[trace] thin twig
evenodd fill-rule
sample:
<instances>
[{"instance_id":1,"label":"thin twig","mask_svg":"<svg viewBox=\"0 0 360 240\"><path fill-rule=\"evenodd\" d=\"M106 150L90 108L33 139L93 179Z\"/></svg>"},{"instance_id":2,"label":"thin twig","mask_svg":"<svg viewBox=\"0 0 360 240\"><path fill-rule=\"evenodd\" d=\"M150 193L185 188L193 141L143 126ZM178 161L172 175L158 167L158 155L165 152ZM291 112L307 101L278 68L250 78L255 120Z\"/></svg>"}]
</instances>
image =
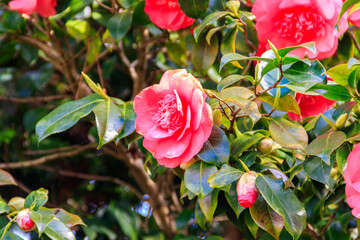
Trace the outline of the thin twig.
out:
<instances>
[{"instance_id":1,"label":"thin twig","mask_svg":"<svg viewBox=\"0 0 360 240\"><path fill-rule=\"evenodd\" d=\"M79 154L84 151L90 149L95 149L97 146L97 144L88 144L90 145L85 145L77 148L77 149L71 151L58 153L53 154L41 157L37 159L31 160L27 160L19 162L8 163L4 163L0 164L0 169L20 168L24 168L39 165L49 161L55 160L61 158L70 157Z\"/></svg>"},{"instance_id":2,"label":"thin twig","mask_svg":"<svg viewBox=\"0 0 360 240\"><path fill-rule=\"evenodd\" d=\"M90 174L77 172L73 171L63 170L46 166L42 165L38 166L35 166L35 168L43 170L50 172L56 173L62 176L70 177L89 180L101 181L108 182L112 182L116 184L127 188L136 195L139 199L143 199L143 194L140 193L136 188L124 181L116 177L102 176Z\"/></svg>"},{"instance_id":3,"label":"thin twig","mask_svg":"<svg viewBox=\"0 0 360 240\"><path fill-rule=\"evenodd\" d=\"M42 155L56 153L68 151L81 147L81 145L73 145L71 146L63 147L52 149L43 150L29 151L25 151L21 153L24 155Z\"/></svg>"},{"instance_id":4,"label":"thin twig","mask_svg":"<svg viewBox=\"0 0 360 240\"><path fill-rule=\"evenodd\" d=\"M356 39L354 34L352 32L348 31L350 36L352 39L355 46L358 51L359 53L360 51L360 46Z\"/></svg>"},{"instance_id":5,"label":"thin twig","mask_svg":"<svg viewBox=\"0 0 360 240\"><path fill-rule=\"evenodd\" d=\"M0 101L12 102L19 103L31 103L36 102L34 103L41 102L47 102L64 99L67 98L72 98L72 96L70 95L57 95L55 96L36 97L22 98L10 97L6 97L0 96Z\"/></svg>"}]
</instances>

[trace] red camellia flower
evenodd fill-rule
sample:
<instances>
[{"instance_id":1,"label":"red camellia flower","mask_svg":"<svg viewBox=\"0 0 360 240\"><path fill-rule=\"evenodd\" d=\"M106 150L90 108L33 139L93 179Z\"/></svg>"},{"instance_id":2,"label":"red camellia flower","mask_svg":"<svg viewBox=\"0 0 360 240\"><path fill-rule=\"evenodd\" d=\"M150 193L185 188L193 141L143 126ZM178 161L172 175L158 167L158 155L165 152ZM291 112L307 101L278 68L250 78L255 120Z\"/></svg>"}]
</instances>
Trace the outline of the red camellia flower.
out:
<instances>
[{"instance_id":1,"label":"red camellia flower","mask_svg":"<svg viewBox=\"0 0 360 240\"><path fill-rule=\"evenodd\" d=\"M339 24L340 32L335 29L335 25L341 9L342 4L342 0L256 0L253 7L252 11L256 18L256 27L259 44L265 44L266 50L270 49L268 39L278 48L293 46L308 42L315 41L316 50L315 54L304 48L294 50L291 53L303 58L306 54L310 59L321 59L332 56L335 52L337 48L339 36L345 32L348 27L346 16L342 17Z\"/></svg>"},{"instance_id":2,"label":"red camellia flower","mask_svg":"<svg viewBox=\"0 0 360 240\"><path fill-rule=\"evenodd\" d=\"M16 220L18 225L21 230L26 231L31 231L35 229L36 227L35 223L31 220L30 215L29 209L24 209L18 213L17 218Z\"/></svg>"},{"instance_id":3,"label":"red camellia flower","mask_svg":"<svg viewBox=\"0 0 360 240\"><path fill-rule=\"evenodd\" d=\"M190 161L201 149L205 141L209 138L212 128L212 111L209 105L205 102L206 96L201 86L200 82L185 70L169 70L164 73L159 84L156 84L145 89L136 96L134 100L134 109L137 115L135 123L137 132L144 136L143 146L149 150L158 161L158 163L167 167L172 168L179 166L181 163Z\"/></svg>"},{"instance_id":4,"label":"red camellia flower","mask_svg":"<svg viewBox=\"0 0 360 240\"><path fill-rule=\"evenodd\" d=\"M239 203L242 207L250 207L255 203L259 193L258 189L255 183L256 178L257 176L256 172L251 171L243 174L239 180L237 184L237 195Z\"/></svg>"},{"instance_id":5,"label":"red camellia flower","mask_svg":"<svg viewBox=\"0 0 360 240\"><path fill-rule=\"evenodd\" d=\"M154 24L160 28L175 31L188 27L193 24L195 20L185 15L185 13L181 10L177 0L145 0L145 12L149 15L150 19Z\"/></svg>"},{"instance_id":6,"label":"red camellia flower","mask_svg":"<svg viewBox=\"0 0 360 240\"><path fill-rule=\"evenodd\" d=\"M44 17L48 17L56 14L55 8L57 4L57 0L14 0L9 2L10 9L18 11L18 12L30 15L31 14L35 11L40 15Z\"/></svg>"},{"instance_id":7,"label":"red camellia flower","mask_svg":"<svg viewBox=\"0 0 360 240\"><path fill-rule=\"evenodd\" d=\"M347 166L344 172L345 181L346 185L345 187L345 191L347 198L347 202L350 207L353 208L352 213L356 218L360 218L360 160L359 162L360 156L360 144L357 144L354 148L352 152L348 155L347 162Z\"/></svg>"},{"instance_id":8,"label":"red camellia flower","mask_svg":"<svg viewBox=\"0 0 360 240\"><path fill-rule=\"evenodd\" d=\"M297 102L299 106L301 114L301 117L298 115L294 113L289 112L288 115L291 120L296 121L306 117L315 116L319 115L332 108L334 104L338 103L337 102L326 98L320 95L311 95L299 93L296 93L295 99ZM327 80L330 81L334 81L328 76L327 75Z\"/></svg>"}]
</instances>

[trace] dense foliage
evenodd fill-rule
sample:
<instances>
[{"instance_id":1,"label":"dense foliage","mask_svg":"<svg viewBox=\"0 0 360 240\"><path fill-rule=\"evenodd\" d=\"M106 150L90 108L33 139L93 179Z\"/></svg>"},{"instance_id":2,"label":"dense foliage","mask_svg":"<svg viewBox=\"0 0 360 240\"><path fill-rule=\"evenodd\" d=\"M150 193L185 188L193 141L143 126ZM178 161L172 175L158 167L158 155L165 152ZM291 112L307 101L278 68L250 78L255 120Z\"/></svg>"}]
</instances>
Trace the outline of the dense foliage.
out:
<instances>
[{"instance_id":1,"label":"dense foliage","mask_svg":"<svg viewBox=\"0 0 360 240\"><path fill-rule=\"evenodd\" d=\"M360 197L360 132L360 19L360 4L358 0L209 0L11 0L0 0L0 239L207 239L359 239Z\"/></svg>"}]
</instances>

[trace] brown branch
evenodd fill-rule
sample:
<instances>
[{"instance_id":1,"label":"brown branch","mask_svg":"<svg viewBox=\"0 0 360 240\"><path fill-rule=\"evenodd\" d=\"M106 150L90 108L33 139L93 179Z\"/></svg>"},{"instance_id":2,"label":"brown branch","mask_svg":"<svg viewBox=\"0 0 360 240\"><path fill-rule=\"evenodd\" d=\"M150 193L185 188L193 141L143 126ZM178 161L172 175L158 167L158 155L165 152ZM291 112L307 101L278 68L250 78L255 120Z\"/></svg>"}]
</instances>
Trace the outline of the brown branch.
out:
<instances>
[{"instance_id":1,"label":"brown branch","mask_svg":"<svg viewBox=\"0 0 360 240\"><path fill-rule=\"evenodd\" d=\"M359 53L360 51L360 46L356 39L354 34L352 32L348 31L351 38L354 44L354 45L358 51Z\"/></svg>"},{"instance_id":2,"label":"brown branch","mask_svg":"<svg viewBox=\"0 0 360 240\"><path fill-rule=\"evenodd\" d=\"M334 219L335 219L337 213L344 200L340 201L338 206L335 211L330 217L327 223L323 229L322 230L320 234L321 236L325 236L324 235Z\"/></svg>"},{"instance_id":3,"label":"brown branch","mask_svg":"<svg viewBox=\"0 0 360 240\"><path fill-rule=\"evenodd\" d=\"M10 97L6 97L0 96L0 101L5 101L9 102L22 103L44 102L48 102L52 101L59 100L66 98L72 98L72 96L68 95L57 95L53 96L37 97L22 98Z\"/></svg>"},{"instance_id":4,"label":"brown branch","mask_svg":"<svg viewBox=\"0 0 360 240\"><path fill-rule=\"evenodd\" d=\"M272 85L270 86L266 89L255 94L254 99L251 100L253 100L257 97L262 95L272 89L277 87L282 79L283 79L284 76L283 73L281 65L279 68L280 70L280 76L278 80Z\"/></svg>"},{"instance_id":5,"label":"brown branch","mask_svg":"<svg viewBox=\"0 0 360 240\"><path fill-rule=\"evenodd\" d=\"M310 234L313 238L318 240L322 240L322 236L317 233L310 224L307 224L305 231L306 232Z\"/></svg>"},{"instance_id":6,"label":"brown branch","mask_svg":"<svg viewBox=\"0 0 360 240\"><path fill-rule=\"evenodd\" d=\"M34 166L42 164L49 161L55 160L61 158L70 157L79 154L84 151L90 149L95 149L97 146L97 144L88 144L90 145L85 145L77 148L77 149L70 151L66 152L56 153L38 158L39 159L20 161L22 162L4 163L0 164L0 169L18 168L22 168Z\"/></svg>"},{"instance_id":7,"label":"brown branch","mask_svg":"<svg viewBox=\"0 0 360 240\"><path fill-rule=\"evenodd\" d=\"M77 178L81 179L92 180L108 182L112 182L116 184L127 188L136 195L139 199L143 199L143 194L140 193L136 188L124 181L118 178L114 177L105 176L101 176L90 174L83 173L72 171L58 169L42 165L38 166L35 166L35 168L58 174L62 176Z\"/></svg>"},{"instance_id":8,"label":"brown branch","mask_svg":"<svg viewBox=\"0 0 360 240\"><path fill-rule=\"evenodd\" d=\"M82 146L83 145L73 145L71 146L63 147L59 148L43 150L29 151L25 151L21 153L24 155L42 155L56 153L68 151L75 149L76 149Z\"/></svg>"}]
</instances>

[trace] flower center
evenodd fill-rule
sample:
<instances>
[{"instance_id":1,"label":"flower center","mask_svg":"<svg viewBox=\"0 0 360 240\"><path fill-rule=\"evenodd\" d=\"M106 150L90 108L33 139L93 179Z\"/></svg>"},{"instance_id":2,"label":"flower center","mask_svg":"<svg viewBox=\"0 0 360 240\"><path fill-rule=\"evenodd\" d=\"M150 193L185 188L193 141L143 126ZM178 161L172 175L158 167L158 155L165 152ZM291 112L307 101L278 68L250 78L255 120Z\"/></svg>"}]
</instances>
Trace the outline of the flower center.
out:
<instances>
[{"instance_id":1,"label":"flower center","mask_svg":"<svg viewBox=\"0 0 360 240\"><path fill-rule=\"evenodd\" d=\"M179 0L158 0L157 4L160 5L168 5L170 9L173 9L178 7L179 6L178 1Z\"/></svg>"},{"instance_id":2,"label":"flower center","mask_svg":"<svg viewBox=\"0 0 360 240\"><path fill-rule=\"evenodd\" d=\"M183 125L184 117L183 109L181 101L175 89L173 94L167 94L162 100L158 101L158 111L154 114L152 118L154 122L160 126L161 128L170 130L171 131L175 131L181 127Z\"/></svg>"},{"instance_id":3,"label":"flower center","mask_svg":"<svg viewBox=\"0 0 360 240\"><path fill-rule=\"evenodd\" d=\"M310 9L301 8L296 10L292 9L287 9L280 13L275 21L275 25L277 28L278 34L283 38L291 39L297 43L302 43L314 40L318 36L325 36L325 22L322 16Z\"/></svg>"}]
</instances>

